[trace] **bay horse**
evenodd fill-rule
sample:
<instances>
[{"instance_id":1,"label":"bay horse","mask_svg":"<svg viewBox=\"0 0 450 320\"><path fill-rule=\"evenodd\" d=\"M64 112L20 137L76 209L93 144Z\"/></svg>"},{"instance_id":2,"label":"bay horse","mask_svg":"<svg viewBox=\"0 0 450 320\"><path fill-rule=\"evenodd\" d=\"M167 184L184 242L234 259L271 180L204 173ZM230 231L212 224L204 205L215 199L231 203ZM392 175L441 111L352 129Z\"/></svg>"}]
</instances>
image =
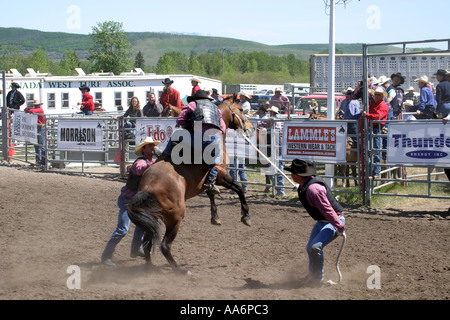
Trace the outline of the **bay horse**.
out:
<instances>
[{"instance_id":1,"label":"bay horse","mask_svg":"<svg viewBox=\"0 0 450 320\"><path fill-rule=\"evenodd\" d=\"M190 274L189 270L178 265L171 254L171 247L186 213L186 200L195 197L204 191L203 183L211 167L207 164L184 164L174 165L170 159L161 158L144 173L137 193L128 206L128 213L130 220L144 231L144 252L147 266L152 266L150 252L156 243L160 243L160 249L174 271L183 274ZM223 101L219 107L222 113L222 117L227 128L242 130L245 135L250 136L254 134L255 129L245 116L241 107L235 101L235 95L229 99ZM239 184L235 182L227 172L227 155L224 147L226 133L222 140L223 149L216 184L232 190L238 194L241 202L241 220L247 227L251 225L248 205L246 201L244 190ZM211 223L220 224L215 203L214 194L208 194L211 204ZM161 235L160 222L165 223L166 231L161 242Z\"/></svg>"},{"instance_id":2,"label":"bay horse","mask_svg":"<svg viewBox=\"0 0 450 320\"><path fill-rule=\"evenodd\" d=\"M164 108L161 114L161 117L179 117L177 116L181 113L181 109L177 107L173 106L169 104L165 107Z\"/></svg>"}]
</instances>

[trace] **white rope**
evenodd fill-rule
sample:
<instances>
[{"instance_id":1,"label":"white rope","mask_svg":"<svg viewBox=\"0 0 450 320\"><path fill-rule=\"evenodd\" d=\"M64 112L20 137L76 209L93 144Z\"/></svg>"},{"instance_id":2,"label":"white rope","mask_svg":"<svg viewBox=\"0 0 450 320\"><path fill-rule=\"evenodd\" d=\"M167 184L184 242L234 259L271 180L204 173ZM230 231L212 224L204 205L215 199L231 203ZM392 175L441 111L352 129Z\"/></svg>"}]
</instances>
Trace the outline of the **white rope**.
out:
<instances>
[{"instance_id":1,"label":"white rope","mask_svg":"<svg viewBox=\"0 0 450 320\"><path fill-rule=\"evenodd\" d=\"M342 275L340 270L339 265L340 258L344 248L346 241L346 236L345 232L342 234L343 240L339 253L337 257L336 264L336 269L338 273L339 277L339 279L338 283L340 284L342 281Z\"/></svg>"}]
</instances>

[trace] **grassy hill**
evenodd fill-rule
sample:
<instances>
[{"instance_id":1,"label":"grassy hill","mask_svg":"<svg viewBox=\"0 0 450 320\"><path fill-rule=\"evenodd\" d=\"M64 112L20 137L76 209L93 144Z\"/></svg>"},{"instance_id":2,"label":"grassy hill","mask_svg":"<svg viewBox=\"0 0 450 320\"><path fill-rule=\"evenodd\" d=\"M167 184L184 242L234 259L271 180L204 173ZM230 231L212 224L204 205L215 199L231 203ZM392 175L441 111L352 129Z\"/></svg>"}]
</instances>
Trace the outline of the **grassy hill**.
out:
<instances>
[{"instance_id":1,"label":"grassy hill","mask_svg":"<svg viewBox=\"0 0 450 320\"><path fill-rule=\"evenodd\" d=\"M135 56L139 50L143 53L147 65L156 65L157 61L164 53L172 51L182 52L187 55L194 54L209 53L220 51L224 48L229 51L262 51L272 55L285 55L292 54L298 59L308 60L310 55L324 52L328 50L328 44L293 44L273 46L260 43L229 38L205 36L165 33L141 32L128 32L126 34ZM0 27L0 42L3 47L10 46L18 48L23 56L28 56L40 46L47 54L47 58L51 60L58 60L62 58L64 51L71 49L75 51L80 59L84 59L89 56L89 49L93 44L89 35L85 35L57 32L47 32L18 28L6 28ZM339 52L351 54L362 52L362 44L335 44ZM379 52L391 52L400 50L399 48L389 47L379 48Z\"/></svg>"}]
</instances>

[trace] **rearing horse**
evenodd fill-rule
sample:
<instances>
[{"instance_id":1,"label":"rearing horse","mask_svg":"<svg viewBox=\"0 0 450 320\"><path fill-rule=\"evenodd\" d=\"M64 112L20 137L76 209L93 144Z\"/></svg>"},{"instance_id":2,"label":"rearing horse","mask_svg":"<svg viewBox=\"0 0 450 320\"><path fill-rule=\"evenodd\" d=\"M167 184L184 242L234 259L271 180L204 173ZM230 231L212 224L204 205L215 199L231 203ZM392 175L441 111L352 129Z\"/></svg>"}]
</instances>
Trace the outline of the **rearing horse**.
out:
<instances>
[{"instance_id":1,"label":"rearing horse","mask_svg":"<svg viewBox=\"0 0 450 320\"><path fill-rule=\"evenodd\" d=\"M160 246L161 251L173 269L184 274L189 273L187 269L178 266L171 253L171 246L178 232L186 211L186 200L195 197L204 191L203 183L211 167L207 164L185 164L175 165L169 160L160 160L150 167L143 175L138 193L129 203L128 212L131 221L145 231L144 242L144 248L146 264L151 266L150 252L153 245L159 242L161 238L160 221L166 225L166 231ZM234 102L235 97L226 100L219 106L222 116L227 128L242 130L248 136L252 136L255 130L253 126L244 115L240 106ZM219 172L216 180L216 184L235 191L240 198L242 215L241 221L246 225L250 225L249 210L242 187L231 178L226 170L227 166L224 133L222 141L222 161L219 167ZM214 199L214 195L208 193L211 203L211 215L213 224L220 224Z\"/></svg>"}]
</instances>

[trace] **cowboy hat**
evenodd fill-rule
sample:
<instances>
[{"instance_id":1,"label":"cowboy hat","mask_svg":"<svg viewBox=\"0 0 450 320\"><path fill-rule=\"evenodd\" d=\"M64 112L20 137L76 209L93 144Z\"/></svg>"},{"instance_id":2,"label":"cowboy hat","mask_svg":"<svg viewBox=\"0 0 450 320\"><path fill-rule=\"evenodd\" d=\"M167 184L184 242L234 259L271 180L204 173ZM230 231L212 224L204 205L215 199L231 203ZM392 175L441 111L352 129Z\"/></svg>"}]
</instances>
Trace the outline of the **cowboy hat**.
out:
<instances>
[{"instance_id":1,"label":"cowboy hat","mask_svg":"<svg viewBox=\"0 0 450 320\"><path fill-rule=\"evenodd\" d=\"M152 145L156 146L161 142L159 141L154 141L152 137L146 137L146 138L142 140L139 146L135 148L135 154L138 156L142 156L143 154L142 150L145 146L149 144L154 144Z\"/></svg>"},{"instance_id":2,"label":"cowboy hat","mask_svg":"<svg viewBox=\"0 0 450 320\"><path fill-rule=\"evenodd\" d=\"M161 82L164 84L172 84L175 82L169 78L165 78L165 80Z\"/></svg>"},{"instance_id":3,"label":"cowboy hat","mask_svg":"<svg viewBox=\"0 0 450 320\"><path fill-rule=\"evenodd\" d=\"M21 88L19 84L15 82L12 82L11 85L11 87L20 88Z\"/></svg>"},{"instance_id":4,"label":"cowboy hat","mask_svg":"<svg viewBox=\"0 0 450 320\"><path fill-rule=\"evenodd\" d=\"M419 78L414 80L414 81L419 82L426 83L426 85L429 81L429 78L427 76L423 76Z\"/></svg>"},{"instance_id":5,"label":"cowboy hat","mask_svg":"<svg viewBox=\"0 0 450 320\"><path fill-rule=\"evenodd\" d=\"M379 83L379 79L373 76L373 77L370 78L370 80L372 85L378 85Z\"/></svg>"},{"instance_id":6,"label":"cowboy hat","mask_svg":"<svg viewBox=\"0 0 450 320\"><path fill-rule=\"evenodd\" d=\"M33 105L34 106L40 106L44 104L39 102L41 101L38 100L34 100Z\"/></svg>"},{"instance_id":7,"label":"cowboy hat","mask_svg":"<svg viewBox=\"0 0 450 320\"><path fill-rule=\"evenodd\" d=\"M251 99L249 95L247 93L243 92L239 92L238 94L239 96L243 96L247 98L247 99Z\"/></svg>"},{"instance_id":8,"label":"cowboy hat","mask_svg":"<svg viewBox=\"0 0 450 320\"><path fill-rule=\"evenodd\" d=\"M275 88L274 92L282 92L284 91L280 88Z\"/></svg>"},{"instance_id":9,"label":"cowboy hat","mask_svg":"<svg viewBox=\"0 0 450 320\"><path fill-rule=\"evenodd\" d=\"M187 97L187 102L190 103L190 102L200 100L207 99L211 101L214 100L214 99L209 96L208 95L206 91L202 90L199 90L192 96Z\"/></svg>"},{"instance_id":10,"label":"cowboy hat","mask_svg":"<svg viewBox=\"0 0 450 320\"><path fill-rule=\"evenodd\" d=\"M190 81L194 81L200 84L201 84L201 82L198 78L194 77L190 79Z\"/></svg>"},{"instance_id":11,"label":"cowboy hat","mask_svg":"<svg viewBox=\"0 0 450 320\"><path fill-rule=\"evenodd\" d=\"M381 87L377 87L375 90L371 90L372 95L375 95L377 93L381 93L385 99L388 95L388 94L385 89Z\"/></svg>"},{"instance_id":12,"label":"cowboy hat","mask_svg":"<svg viewBox=\"0 0 450 320\"><path fill-rule=\"evenodd\" d=\"M433 75L441 75L446 76L447 72L446 70L442 69L438 69L436 73Z\"/></svg>"},{"instance_id":13,"label":"cowboy hat","mask_svg":"<svg viewBox=\"0 0 450 320\"><path fill-rule=\"evenodd\" d=\"M411 100L405 100L403 103L403 104L405 107L408 106L413 106L414 104L415 103Z\"/></svg>"},{"instance_id":14,"label":"cowboy hat","mask_svg":"<svg viewBox=\"0 0 450 320\"><path fill-rule=\"evenodd\" d=\"M279 108L275 106L271 106L268 110L269 111L271 111L277 114L279 114Z\"/></svg>"},{"instance_id":15,"label":"cowboy hat","mask_svg":"<svg viewBox=\"0 0 450 320\"><path fill-rule=\"evenodd\" d=\"M410 86L407 91L416 91L414 87L412 86Z\"/></svg>"},{"instance_id":16,"label":"cowboy hat","mask_svg":"<svg viewBox=\"0 0 450 320\"><path fill-rule=\"evenodd\" d=\"M389 80L390 82L390 78L387 77L383 75L383 77L382 75L379 79L379 84L382 85L388 82Z\"/></svg>"},{"instance_id":17,"label":"cowboy hat","mask_svg":"<svg viewBox=\"0 0 450 320\"><path fill-rule=\"evenodd\" d=\"M316 175L316 171L313 164L299 159L294 159L290 167L285 168L285 170L297 175L304 177L308 177L314 175Z\"/></svg>"},{"instance_id":18,"label":"cowboy hat","mask_svg":"<svg viewBox=\"0 0 450 320\"><path fill-rule=\"evenodd\" d=\"M80 91L87 90L89 93L90 89L88 86L84 85L83 85L80 87L79 88Z\"/></svg>"},{"instance_id":19,"label":"cowboy hat","mask_svg":"<svg viewBox=\"0 0 450 320\"><path fill-rule=\"evenodd\" d=\"M404 84L405 80L405 77L403 76L402 75L400 72L396 73L395 73L391 75L391 78L393 81L394 77L399 77L401 80L400 84Z\"/></svg>"}]
</instances>

